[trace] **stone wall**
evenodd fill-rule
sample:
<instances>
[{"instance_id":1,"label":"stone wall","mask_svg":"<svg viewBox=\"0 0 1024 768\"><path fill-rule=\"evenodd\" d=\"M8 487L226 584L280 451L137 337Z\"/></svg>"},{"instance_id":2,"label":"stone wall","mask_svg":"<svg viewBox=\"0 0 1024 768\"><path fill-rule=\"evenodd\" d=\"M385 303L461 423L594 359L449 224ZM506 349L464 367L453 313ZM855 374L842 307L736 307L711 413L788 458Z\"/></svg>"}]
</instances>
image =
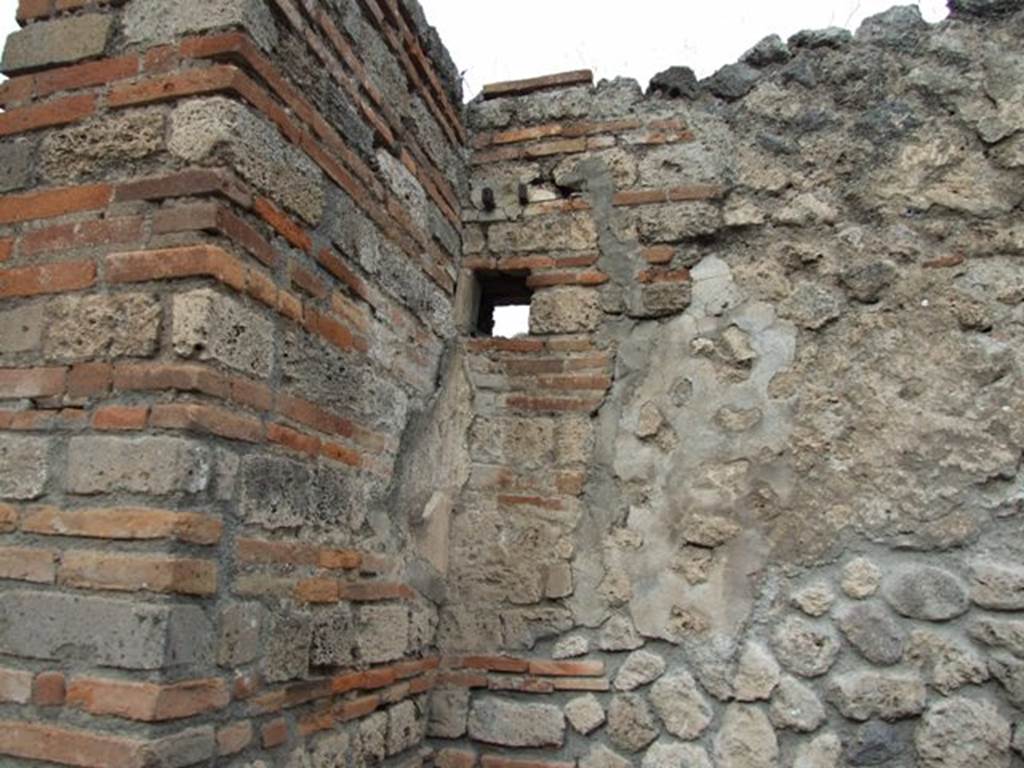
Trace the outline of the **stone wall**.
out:
<instances>
[{"instance_id":1,"label":"stone wall","mask_svg":"<svg viewBox=\"0 0 1024 768\"><path fill-rule=\"evenodd\" d=\"M648 94L626 79L592 85L583 74L491 89L469 107L473 152L464 232L465 268L528 273L533 288L531 337L507 342L468 341L465 366L476 394L467 439L471 472L453 508L447 600L437 636L445 670L433 695L430 726L440 765L496 768L658 766L1006 766L1023 764L1021 608L1021 377L1024 160L1024 17L1020 3L960 3L949 21L929 27L911 7L870 18L856 34L833 29L765 40L703 83L679 67L656 77Z\"/></svg>"},{"instance_id":2,"label":"stone wall","mask_svg":"<svg viewBox=\"0 0 1024 768\"><path fill-rule=\"evenodd\" d=\"M966 768L1024 765L1024 678L1021 330L1024 319L1024 7L1019 0L956 0L950 20L930 27L909 7L869 19L855 35L835 29L767 39L702 83L681 66L657 75L646 94L628 79L593 84L587 71L488 86L463 117L457 72L417 5L406 0L219 0L215 2L22 0L0 95L0 609L0 761L3 765L303 767L390 765L503 768L928 766ZM530 335L503 341L471 333L483 275L516 276L532 291Z\"/></svg>"},{"instance_id":3,"label":"stone wall","mask_svg":"<svg viewBox=\"0 0 1024 768\"><path fill-rule=\"evenodd\" d=\"M420 764L435 655L436 606L424 595L407 522L389 503L403 434L432 396L445 342L453 333L451 308L458 258L465 131L457 75L417 5L393 0L260 0L85 2L23 0L4 54L0 123L0 515L0 764L120 767Z\"/></svg>"}]
</instances>

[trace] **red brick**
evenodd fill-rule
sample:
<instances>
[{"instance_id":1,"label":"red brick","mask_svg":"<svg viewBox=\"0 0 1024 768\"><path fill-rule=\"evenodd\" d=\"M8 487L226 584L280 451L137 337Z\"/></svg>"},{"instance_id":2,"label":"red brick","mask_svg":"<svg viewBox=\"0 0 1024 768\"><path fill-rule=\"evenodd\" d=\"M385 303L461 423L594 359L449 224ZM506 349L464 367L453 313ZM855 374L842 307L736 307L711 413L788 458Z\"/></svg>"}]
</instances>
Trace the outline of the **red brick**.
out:
<instances>
[{"instance_id":1,"label":"red brick","mask_svg":"<svg viewBox=\"0 0 1024 768\"><path fill-rule=\"evenodd\" d=\"M335 718L341 722L345 722L363 717L375 711L381 705L381 697L376 694L342 702L335 708Z\"/></svg>"},{"instance_id":2,"label":"red brick","mask_svg":"<svg viewBox=\"0 0 1024 768\"><path fill-rule=\"evenodd\" d=\"M219 728L216 733L217 753L220 757L236 754L242 751L253 741L254 731L251 721L244 720Z\"/></svg>"},{"instance_id":3,"label":"red brick","mask_svg":"<svg viewBox=\"0 0 1024 768\"><path fill-rule=\"evenodd\" d=\"M335 579L318 577L301 580L297 583L292 596L298 601L315 604L323 604L339 602L340 597L339 582Z\"/></svg>"},{"instance_id":4,"label":"red brick","mask_svg":"<svg viewBox=\"0 0 1024 768\"><path fill-rule=\"evenodd\" d=\"M78 121L92 114L95 110L95 95L77 95L49 102L14 108L0 114L0 136L22 133L42 128L64 125Z\"/></svg>"},{"instance_id":5,"label":"red brick","mask_svg":"<svg viewBox=\"0 0 1024 768\"><path fill-rule=\"evenodd\" d=\"M232 377L230 381L230 397L232 401L263 411L268 411L272 409L274 396L271 388L264 384L247 380L240 377Z\"/></svg>"},{"instance_id":6,"label":"red brick","mask_svg":"<svg viewBox=\"0 0 1024 768\"><path fill-rule=\"evenodd\" d=\"M291 540L273 541L254 539L242 538L237 540L236 547L236 558L242 563L266 564L315 565L317 561L317 548L307 543Z\"/></svg>"},{"instance_id":7,"label":"red brick","mask_svg":"<svg viewBox=\"0 0 1024 768\"><path fill-rule=\"evenodd\" d=\"M664 245L659 245L646 248L641 252L643 257L649 264L665 264L671 262L675 254L675 247Z\"/></svg>"},{"instance_id":8,"label":"red brick","mask_svg":"<svg viewBox=\"0 0 1024 768\"><path fill-rule=\"evenodd\" d=\"M922 267L926 269L934 269L955 267L965 262L965 257L961 254L949 254L951 255L942 256L923 263Z\"/></svg>"},{"instance_id":9,"label":"red brick","mask_svg":"<svg viewBox=\"0 0 1024 768\"><path fill-rule=\"evenodd\" d=\"M212 595L217 589L217 566L215 561L162 555L139 555L75 550L64 552L58 575L59 583L72 587L126 591L145 591L197 595Z\"/></svg>"},{"instance_id":10,"label":"red brick","mask_svg":"<svg viewBox=\"0 0 1024 768\"><path fill-rule=\"evenodd\" d=\"M0 369L0 398L7 399L34 398L51 396L63 394L67 369L63 367L49 367L46 368Z\"/></svg>"},{"instance_id":11,"label":"red brick","mask_svg":"<svg viewBox=\"0 0 1024 768\"><path fill-rule=\"evenodd\" d=\"M164 45L162 46L157 46L146 51L143 60L143 71L147 73L163 73L171 71L177 68L180 63L180 54L178 46L174 45Z\"/></svg>"},{"instance_id":12,"label":"red brick","mask_svg":"<svg viewBox=\"0 0 1024 768\"><path fill-rule=\"evenodd\" d=\"M445 748L438 751L434 758L434 762L437 768L474 768L477 763L477 758L474 752L467 750L449 748Z\"/></svg>"},{"instance_id":13,"label":"red brick","mask_svg":"<svg viewBox=\"0 0 1024 768\"><path fill-rule=\"evenodd\" d=\"M36 266L13 268L0 271L0 298L22 297L75 291L90 287L94 284L96 276L96 265L91 261L77 261L55 263Z\"/></svg>"},{"instance_id":14,"label":"red brick","mask_svg":"<svg viewBox=\"0 0 1024 768\"><path fill-rule=\"evenodd\" d=\"M60 188L0 197L0 224L8 224L48 218L83 211L104 209L109 202L112 194L112 188L106 184L94 184L71 187Z\"/></svg>"},{"instance_id":15,"label":"red brick","mask_svg":"<svg viewBox=\"0 0 1024 768\"><path fill-rule=\"evenodd\" d=\"M214 406L194 404L153 405L150 414L150 425L159 428L181 429L211 433L229 439L250 442L259 442L263 440L264 431L262 422L255 418L235 413L227 409Z\"/></svg>"},{"instance_id":16,"label":"red brick","mask_svg":"<svg viewBox=\"0 0 1024 768\"><path fill-rule=\"evenodd\" d=\"M14 238L0 238L0 263L8 260L11 256L13 252L14 242Z\"/></svg>"},{"instance_id":17,"label":"red brick","mask_svg":"<svg viewBox=\"0 0 1024 768\"><path fill-rule=\"evenodd\" d=\"M109 107L114 108L177 99L185 96L217 92L232 89L240 73L237 68L227 65L220 65L206 68L190 69L167 75L148 78L135 83L113 86L108 95L107 102Z\"/></svg>"},{"instance_id":18,"label":"red brick","mask_svg":"<svg viewBox=\"0 0 1024 768\"><path fill-rule=\"evenodd\" d=\"M286 743L289 737L288 730L288 723L282 718L277 718L263 724L260 729L261 733L261 742L264 749L274 748Z\"/></svg>"},{"instance_id":19,"label":"red brick","mask_svg":"<svg viewBox=\"0 0 1024 768\"><path fill-rule=\"evenodd\" d=\"M215 231L219 229L217 204L213 202L203 202L199 203L179 203L163 207L154 215L152 223L152 230L154 234L204 230Z\"/></svg>"},{"instance_id":20,"label":"red brick","mask_svg":"<svg viewBox=\"0 0 1024 768\"><path fill-rule=\"evenodd\" d=\"M292 450L311 456L316 456L320 449L320 442L319 438L302 433L278 423L268 423L267 428L267 437L268 441L282 445Z\"/></svg>"},{"instance_id":21,"label":"red brick","mask_svg":"<svg viewBox=\"0 0 1024 768\"><path fill-rule=\"evenodd\" d=\"M507 758L495 755L483 755L481 764L482 768L573 768L574 763L570 763L554 761L527 759L515 759Z\"/></svg>"},{"instance_id":22,"label":"red brick","mask_svg":"<svg viewBox=\"0 0 1024 768\"><path fill-rule=\"evenodd\" d=\"M14 531L17 527L19 516L18 511L13 507L4 504L0 504L0 533L8 533Z\"/></svg>"},{"instance_id":23,"label":"red brick","mask_svg":"<svg viewBox=\"0 0 1024 768\"><path fill-rule=\"evenodd\" d=\"M415 596L414 590L403 584L384 582L339 582L339 593L340 599L357 602L366 602L396 599L408 599Z\"/></svg>"},{"instance_id":24,"label":"red brick","mask_svg":"<svg viewBox=\"0 0 1024 768\"><path fill-rule=\"evenodd\" d=\"M469 669L482 669L495 672L516 673L526 673L529 667L529 660L501 656L469 656L462 659L462 666Z\"/></svg>"},{"instance_id":25,"label":"red brick","mask_svg":"<svg viewBox=\"0 0 1024 768\"><path fill-rule=\"evenodd\" d=\"M279 234L292 245L312 255L312 241L308 233L269 200L263 197L258 197L254 203L254 210Z\"/></svg>"},{"instance_id":26,"label":"red brick","mask_svg":"<svg viewBox=\"0 0 1024 768\"><path fill-rule=\"evenodd\" d=\"M527 278L527 285L532 288L537 288L564 285L596 286L606 283L609 279L607 274L596 270L575 272L548 272L534 273Z\"/></svg>"},{"instance_id":27,"label":"red brick","mask_svg":"<svg viewBox=\"0 0 1024 768\"><path fill-rule=\"evenodd\" d=\"M99 408L94 412L92 419L92 426L98 430L139 430L145 427L149 412L148 406L124 406L112 405Z\"/></svg>"},{"instance_id":28,"label":"red brick","mask_svg":"<svg viewBox=\"0 0 1024 768\"><path fill-rule=\"evenodd\" d=\"M482 338L467 340L467 347L470 352L504 351L511 352L538 352L544 350L544 341L537 339L513 339L491 338Z\"/></svg>"},{"instance_id":29,"label":"red brick","mask_svg":"<svg viewBox=\"0 0 1024 768\"><path fill-rule=\"evenodd\" d=\"M591 85L593 81L593 73L589 70L576 70L527 79L494 83L485 85L482 92L484 99L488 99L507 96L519 96L543 90L581 85Z\"/></svg>"},{"instance_id":30,"label":"red brick","mask_svg":"<svg viewBox=\"0 0 1024 768\"><path fill-rule=\"evenodd\" d=\"M221 206L217 210L217 223L220 229L225 235L248 251L263 264L272 268L278 261L278 254L270 244L250 225L225 207Z\"/></svg>"},{"instance_id":31,"label":"red brick","mask_svg":"<svg viewBox=\"0 0 1024 768\"><path fill-rule=\"evenodd\" d=\"M20 238L19 251L21 256L28 257L43 253L68 251L108 245L123 245L139 241L143 234L143 220L138 217L122 217L118 218L69 223L27 232Z\"/></svg>"},{"instance_id":32,"label":"red brick","mask_svg":"<svg viewBox=\"0 0 1024 768\"><path fill-rule=\"evenodd\" d=\"M191 364L156 363L121 363L113 367L113 385L116 390L131 391L177 390L184 392L198 392L216 397L227 398L230 392L229 381L215 371L201 365Z\"/></svg>"},{"instance_id":33,"label":"red brick","mask_svg":"<svg viewBox=\"0 0 1024 768\"><path fill-rule=\"evenodd\" d=\"M576 661L534 660L529 662L529 672L534 675L580 677L601 676L605 671L604 661Z\"/></svg>"},{"instance_id":34,"label":"red brick","mask_svg":"<svg viewBox=\"0 0 1024 768\"><path fill-rule=\"evenodd\" d=\"M509 396L506 401L507 407L515 409L538 412L591 412L601 405L601 399L585 399L523 396Z\"/></svg>"},{"instance_id":35,"label":"red brick","mask_svg":"<svg viewBox=\"0 0 1024 768\"><path fill-rule=\"evenodd\" d=\"M27 704L31 700L33 677L31 672L27 671L8 668L0 668L0 702L22 704Z\"/></svg>"},{"instance_id":36,"label":"red brick","mask_svg":"<svg viewBox=\"0 0 1024 768\"><path fill-rule=\"evenodd\" d=\"M587 148L587 143L586 139L565 139L554 141L540 143L526 146L522 151L522 155L526 158L539 158L562 154L570 154L584 152Z\"/></svg>"},{"instance_id":37,"label":"red brick","mask_svg":"<svg viewBox=\"0 0 1024 768\"><path fill-rule=\"evenodd\" d=\"M25 511L22 523L22 531L44 535L71 536L120 540L151 540L168 538L199 545L212 545L220 541L224 523L218 518L204 514L156 509L127 507L60 509L52 507L40 507Z\"/></svg>"},{"instance_id":38,"label":"red brick","mask_svg":"<svg viewBox=\"0 0 1024 768\"><path fill-rule=\"evenodd\" d=\"M549 679L552 685L555 690L580 691L592 691L597 692L608 691L610 688L610 684L607 678L601 677L555 677Z\"/></svg>"},{"instance_id":39,"label":"red brick","mask_svg":"<svg viewBox=\"0 0 1024 768\"><path fill-rule=\"evenodd\" d=\"M2 721L0 725L0 754L85 768L110 768L114 766L134 766L142 763L145 743L125 737L22 721Z\"/></svg>"},{"instance_id":40,"label":"red brick","mask_svg":"<svg viewBox=\"0 0 1024 768\"><path fill-rule=\"evenodd\" d=\"M690 273L688 269L684 268L673 270L658 269L656 268L641 271L637 275L636 280L641 283L685 283L690 281Z\"/></svg>"},{"instance_id":41,"label":"red brick","mask_svg":"<svg viewBox=\"0 0 1024 768\"><path fill-rule=\"evenodd\" d=\"M359 568L363 559L361 554L352 550L332 549L322 549L318 552L317 563L319 567L331 570L354 570Z\"/></svg>"},{"instance_id":42,"label":"red brick","mask_svg":"<svg viewBox=\"0 0 1024 768\"><path fill-rule=\"evenodd\" d=\"M19 0L17 10L16 17L18 21L26 21L51 15L53 11L53 0Z\"/></svg>"},{"instance_id":43,"label":"red brick","mask_svg":"<svg viewBox=\"0 0 1024 768\"><path fill-rule=\"evenodd\" d=\"M211 277L239 291L243 290L246 280L244 267L236 257L215 246L200 245L156 250L114 254L107 257L106 279L112 283L131 283L178 278L204 276Z\"/></svg>"},{"instance_id":44,"label":"red brick","mask_svg":"<svg viewBox=\"0 0 1024 768\"><path fill-rule=\"evenodd\" d=\"M112 379L112 367L109 363L90 362L72 365L68 373L67 384L67 394L73 398L89 397L104 394L110 390Z\"/></svg>"},{"instance_id":45,"label":"red brick","mask_svg":"<svg viewBox=\"0 0 1024 768\"><path fill-rule=\"evenodd\" d=\"M56 570L56 551L24 547L1 547L0 552L0 579L8 579L41 583L54 583Z\"/></svg>"},{"instance_id":46,"label":"red brick","mask_svg":"<svg viewBox=\"0 0 1024 768\"><path fill-rule=\"evenodd\" d=\"M34 76L36 97L41 98L56 92L106 84L121 79L130 77L138 71L138 58L134 56L114 57L40 72Z\"/></svg>"},{"instance_id":47,"label":"red brick","mask_svg":"<svg viewBox=\"0 0 1024 768\"><path fill-rule=\"evenodd\" d=\"M191 680L167 685L100 678L78 677L71 680L67 687L66 700L68 706L78 708L94 715L109 715L144 722L157 722L184 718L225 707L230 701L229 689L224 680L217 678Z\"/></svg>"},{"instance_id":48,"label":"red brick","mask_svg":"<svg viewBox=\"0 0 1024 768\"><path fill-rule=\"evenodd\" d=\"M36 675L33 681L32 692L32 705L42 707L62 706L65 701L65 675L61 672L43 672Z\"/></svg>"},{"instance_id":49,"label":"red brick","mask_svg":"<svg viewBox=\"0 0 1024 768\"><path fill-rule=\"evenodd\" d=\"M168 175L141 179L119 185L114 194L114 202L126 202L142 200L169 199L179 197L217 194L246 208L252 206L252 198L241 182L232 174L225 170L208 170L192 169Z\"/></svg>"}]
</instances>

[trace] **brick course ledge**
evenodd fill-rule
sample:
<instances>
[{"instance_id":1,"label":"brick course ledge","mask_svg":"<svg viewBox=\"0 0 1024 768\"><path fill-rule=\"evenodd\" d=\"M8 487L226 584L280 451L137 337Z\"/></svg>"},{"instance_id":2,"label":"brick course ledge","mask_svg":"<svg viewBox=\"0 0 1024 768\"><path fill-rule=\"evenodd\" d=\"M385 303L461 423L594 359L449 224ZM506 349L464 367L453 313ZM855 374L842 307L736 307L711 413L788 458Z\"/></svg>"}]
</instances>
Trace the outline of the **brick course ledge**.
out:
<instances>
[{"instance_id":1,"label":"brick course ledge","mask_svg":"<svg viewBox=\"0 0 1024 768\"><path fill-rule=\"evenodd\" d=\"M485 100L501 97L525 95L539 91L563 88L579 85L593 85L593 72L587 69L553 74L533 78L488 84L483 87L482 95Z\"/></svg>"}]
</instances>

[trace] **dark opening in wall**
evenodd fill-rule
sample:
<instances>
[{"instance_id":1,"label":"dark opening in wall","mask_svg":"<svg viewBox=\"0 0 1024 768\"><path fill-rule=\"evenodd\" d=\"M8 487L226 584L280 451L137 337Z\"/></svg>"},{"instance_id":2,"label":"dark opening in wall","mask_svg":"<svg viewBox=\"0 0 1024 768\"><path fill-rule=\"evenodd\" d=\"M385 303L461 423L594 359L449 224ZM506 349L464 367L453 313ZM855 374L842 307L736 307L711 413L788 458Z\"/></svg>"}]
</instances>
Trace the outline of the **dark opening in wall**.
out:
<instances>
[{"instance_id":1,"label":"dark opening in wall","mask_svg":"<svg viewBox=\"0 0 1024 768\"><path fill-rule=\"evenodd\" d=\"M491 336L512 336L528 333L529 307L533 291L527 285L528 272L514 273L491 271L477 271L475 275L479 293L479 299L475 327L475 332L480 335Z\"/></svg>"}]
</instances>

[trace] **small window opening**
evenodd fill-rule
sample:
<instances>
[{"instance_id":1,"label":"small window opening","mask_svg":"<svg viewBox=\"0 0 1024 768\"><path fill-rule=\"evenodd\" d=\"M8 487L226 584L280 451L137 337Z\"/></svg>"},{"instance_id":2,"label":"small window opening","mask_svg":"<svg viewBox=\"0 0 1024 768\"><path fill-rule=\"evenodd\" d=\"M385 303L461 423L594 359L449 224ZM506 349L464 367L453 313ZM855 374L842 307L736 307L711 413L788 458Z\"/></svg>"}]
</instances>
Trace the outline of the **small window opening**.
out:
<instances>
[{"instance_id":1,"label":"small window opening","mask_svg":"<svg viewBox=\"0 0 1024 768\"><path fill-rule=\"evenodd\" d=\"M475 273L479 290L479 300L475 330L479 335L509 338L529 333L529 313L532 291L527 284L528 273L480 272Z\"/></svg>"}]
</instances>

